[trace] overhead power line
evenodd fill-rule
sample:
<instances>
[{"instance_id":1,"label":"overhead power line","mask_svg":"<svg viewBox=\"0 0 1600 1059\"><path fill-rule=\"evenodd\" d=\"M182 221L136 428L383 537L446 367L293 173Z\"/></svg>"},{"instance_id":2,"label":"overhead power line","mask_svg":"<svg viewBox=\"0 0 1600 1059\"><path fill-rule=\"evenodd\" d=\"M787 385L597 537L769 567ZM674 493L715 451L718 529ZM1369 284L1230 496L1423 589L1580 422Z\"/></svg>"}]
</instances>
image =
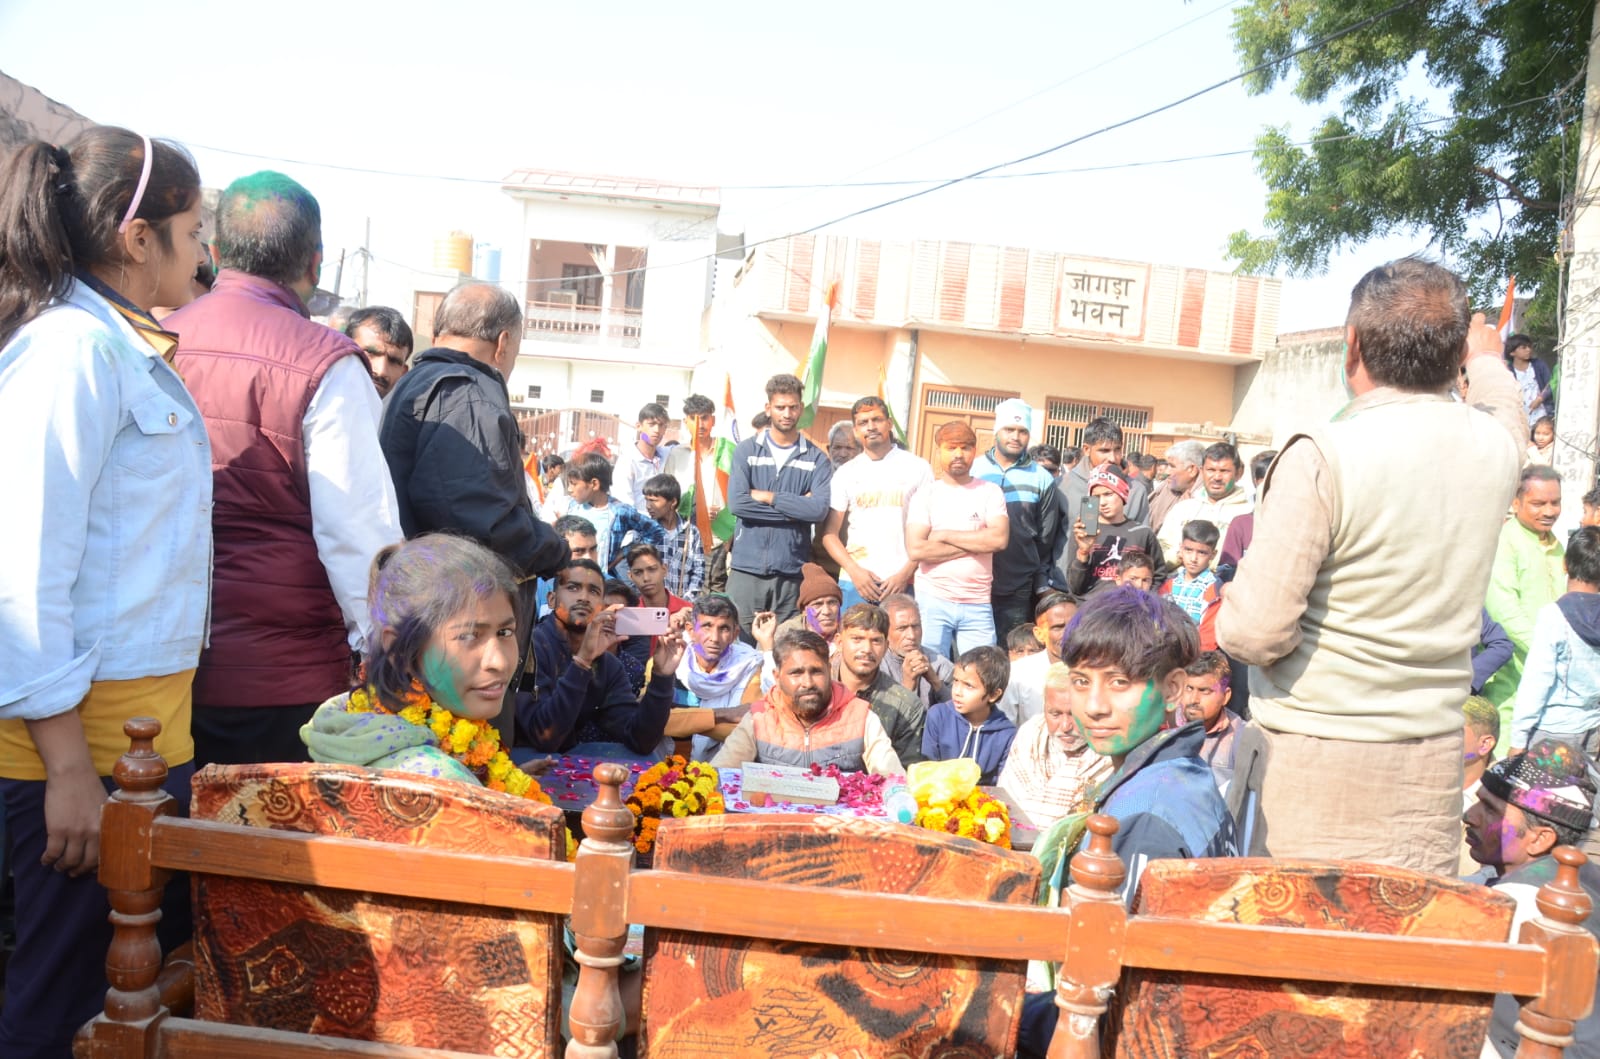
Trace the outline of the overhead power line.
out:
<instances>
[{"instance_id":1,"label":"overhead power line","mask_svg":"<svg viewBox=\"0 0 1600 1059\"><path fill-rule=\"evenodd\" d=\"M1278 58L1266 61L1164 104L1075 136L1056 144L1010 160L998 162L868 206L862 207L798 230L743 243L737 250L745 254L762 246L809 234L961 184L980 179L1004 169L1027 163L1159 115L1265 70L1318 50L1336 41L1377 23L1425 0L1402 0L1397 4L1309 42ZM620 270L609 274L615 277L711 261L719 255L714 252L678 261ZM528 279L529 284L560 284L563 278ZM429 271L400 265L423 274Z\"/></svg>"}]
</instances>

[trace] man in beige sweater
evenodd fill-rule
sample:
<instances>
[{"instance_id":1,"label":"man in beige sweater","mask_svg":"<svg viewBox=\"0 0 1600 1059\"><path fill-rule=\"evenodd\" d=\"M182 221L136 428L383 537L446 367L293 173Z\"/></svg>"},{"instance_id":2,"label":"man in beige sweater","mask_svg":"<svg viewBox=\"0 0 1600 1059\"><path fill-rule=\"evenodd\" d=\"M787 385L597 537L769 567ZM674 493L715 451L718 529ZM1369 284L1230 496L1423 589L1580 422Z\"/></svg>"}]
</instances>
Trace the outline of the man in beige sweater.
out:
<instances>
[{"instance_id":1,"label":"man in beige sweater","mask_svg":"<svg viewBox=\"0 0 1600 1059\"><path fill-rule=\"evenodd\" d=\"M1499 336L1477 316L1470 321L1465 289L1455 274L1419 259L1404 259L1368 272L1354 289L1346 327L1345 375L1354 399L1332 420L1289 438L1263 486L1252 546L1224 597L1217 622L1218 641L1230 655L1251 665L1251 723L1235 763L1260 804L1250 848L1276 856L1361 859L1453 875L1461 839L1461 708L1471 681L1470 661L1499 530L1516 483L1528 431L1517 391L1499 356ZM1471 406L1452 400L1449 388L1464 363L1470 380ZM1448 512L1448 544L1418 528L1435 524ZM1254 744L1265 767L1249 770L1245 748Z\"/></svg>"}]
</instances>

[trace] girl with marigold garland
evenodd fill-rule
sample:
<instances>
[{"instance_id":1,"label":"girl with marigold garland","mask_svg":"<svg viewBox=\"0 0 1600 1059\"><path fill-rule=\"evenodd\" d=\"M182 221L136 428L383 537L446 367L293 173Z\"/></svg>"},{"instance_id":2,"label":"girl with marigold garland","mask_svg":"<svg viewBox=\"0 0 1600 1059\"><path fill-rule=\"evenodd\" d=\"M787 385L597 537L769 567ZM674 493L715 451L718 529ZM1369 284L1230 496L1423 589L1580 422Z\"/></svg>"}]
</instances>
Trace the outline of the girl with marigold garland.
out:
<instances>
[{"instance_id":1,"label":"girl with marigold garland","mask_svg":"<svg viewBox=\"0 0 1600 1059\"><path fill-rule=\"evenodd\" d=\"M326 701L300 733L315 761L403 771L479 784L538 801L549 802L533 778L512 763L493 724L518 661L516 586L509 567L493 553L468 539L432 533L382 550L375 560L369 594L373 633L365 659L367 685Z\"/></svg>"}]
</instances>

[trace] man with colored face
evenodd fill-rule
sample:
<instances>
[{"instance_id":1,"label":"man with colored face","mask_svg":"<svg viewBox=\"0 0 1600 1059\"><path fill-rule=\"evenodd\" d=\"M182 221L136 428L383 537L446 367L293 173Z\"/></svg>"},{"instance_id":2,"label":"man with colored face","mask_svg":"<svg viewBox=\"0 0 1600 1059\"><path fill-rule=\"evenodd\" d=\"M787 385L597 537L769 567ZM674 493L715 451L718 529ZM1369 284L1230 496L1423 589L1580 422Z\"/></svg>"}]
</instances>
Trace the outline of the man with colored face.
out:
<instances>
[{"instance_id":1,"label":"man with colored face","mask_svg":"<svg viewBox=\"0 0 1600 1059\"><path fill-rule=\"evenodd\" d=\"M996 642L991 600L994 555L1006 548L1011 527L1002 489L971 474L976 454L976 435L963 420L941 424L934 436L936 447L935 480L914 495L907 517L907 554L919 563L915 584L923 618L925 643L949 657L953 640L963 650Z\"/></svg>"},{"instance_id":2,"label":"man with colored face","mask_svg":"<svg viewBox=\"0 0 1600 1059\"><path fill-rule=\"evenodd\" d=\"M879 719L865 700L832 679L828 646L814 631L790 628L777 636L773 650L777 680L764 698L755 702L711 763L718 768L735 768L753 762L800 767L836 765L841 771L865 771L877 775L904 775L904 770Z\"/></svg>"},{"instance_id":3,"label":"man with colored face","mask_svg":"<svg viewBox=\"0 0 1600 1059\"><path fill-rule=\"evenodd\" d=\"M1476 877L1517 900L1517 911L1508 937L1515 941L1523 923L1540 915L1535 900L1540 887L1554 880L1558 864L1552 854L1556 846L1582 847L1592 825L1596 789L1583 754L1564 742L1544 740L1491 766L1483 774L1475 803L1464 813L1468 851L1485 869ZM1515 997L1500 994L1495 1000L1489 1034L1490 1053L1511 1059L1520 1043L1517 1028L1521 1005ZM1580 867L1577 880L1590 902L1590 912L1581 926L1600 939L1600 870L1591 860ZM1600 1055L1600 1007L1599 1003L1574 1028L1574 1043L1565 1053L1574 1056ZM1596 983L1596 996L1600 999L1600 982Z\"/></svg>"},{"instance_id":4,"label":"man with colored face","mask_svg":"<svg viewBox=\"0 0 1600 1059\"><path fill-rule=\"evenodd\" d=\"M549 598L550 614L539 622L533 634L537 694L517 696L517 721L523 742L543 752L652 757L660 744L672 705L673 675L685 651L682 635L661 635L653 655L653 671L642 696L634 696L622 662L609 650L624 638L615 633L615 609L603 607L605 580L597 563L587 559L570 559L556 572Z\"/></svg>"}]
</instances>

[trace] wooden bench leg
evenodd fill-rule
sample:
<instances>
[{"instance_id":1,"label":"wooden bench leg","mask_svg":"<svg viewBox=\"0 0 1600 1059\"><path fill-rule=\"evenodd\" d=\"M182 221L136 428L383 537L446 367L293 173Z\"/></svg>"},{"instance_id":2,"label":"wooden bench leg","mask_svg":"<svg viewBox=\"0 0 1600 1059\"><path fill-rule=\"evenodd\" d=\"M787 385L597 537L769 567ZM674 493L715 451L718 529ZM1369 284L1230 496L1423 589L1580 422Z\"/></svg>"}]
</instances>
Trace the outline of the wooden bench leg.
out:
<instances>
[{"instance_id":1,"label":"wooden bench leg","mask_svg":"<svg viewBox=\"0 0 1600 1059\"><path fill-rule=\"evenodd\" d=\"M1072 859L1073 884L1066 891L1072 914L1067 954L1060 971L1056 1000L1060 1015L1048 1049L1048 1059L1101 1059L1101 1023L1121 970L1121 958L1126 928L1126 912L1119 892L1127 871L1111 847L1111 836L1119 829L1116 819L1099 813L1088 820L1089 844Z\"/></svg>"},{"instance_id":2,"label":"wooden bench leg","mask_svg":"<svg viewBox=\"0 0 1600 1059\"><path fill-rule=\"evenodd\" d=\"M156 932L164 888L172 872L152 867L150 843L154 820L174 811L174 800L161 788L167 777L168 765L152 747L161 725L152 718L133 718L124 723L124 732L131 740L130 750L121 757L113 771L118 787L102 809L99 879L108 892L113 936L106 962L108 989L103 1013L81 1031L73 1049L78 1056L148 1055L149 1039L166 1014L157 984L163 958Z\"/></svg>"},{"instance_id":3,"label":"wooden bench leg","mask_svg":"<svg viewBox=\"0 0 1600 1059\"><path fill-rule=\"evenodd\" d=\"M1550 954L1549 987L1544 995L1527 999L1521 1007L1517 1028L1521 1038L1516 1054L1517 1059L1562 1059L1566 1048L1573 1044L1575 1022L1588 1014L1592 1005L1597 971L1597 944L1583 925L1592 910L1592 903L1578 881L1578 872L1588 859L1573 847L1559 847L1552 853L1559 865L1555 879L1540 888L1536 899L1541 916L1522 925L1519 943L1539 945Z\"/></svg>"},{"instance_id":4,"label":"wooden bench leg","mask_svg":"<svg viewBox=\"0 0 1600 1059\"><path fill-rule=\"evenodd\" d=\"M620 787L629 774L622 765L603 763L595 768L598 796L582 815L584 837L575 860L572 924L580 973L569 1016L571 1037L565 1052L566 1059L616 1059L618 1053L615 1041L625 1017L617 978L627 938L627 888L634 857L633 836L634 816L621 800Z\"/></svg>"}]
</instances>

